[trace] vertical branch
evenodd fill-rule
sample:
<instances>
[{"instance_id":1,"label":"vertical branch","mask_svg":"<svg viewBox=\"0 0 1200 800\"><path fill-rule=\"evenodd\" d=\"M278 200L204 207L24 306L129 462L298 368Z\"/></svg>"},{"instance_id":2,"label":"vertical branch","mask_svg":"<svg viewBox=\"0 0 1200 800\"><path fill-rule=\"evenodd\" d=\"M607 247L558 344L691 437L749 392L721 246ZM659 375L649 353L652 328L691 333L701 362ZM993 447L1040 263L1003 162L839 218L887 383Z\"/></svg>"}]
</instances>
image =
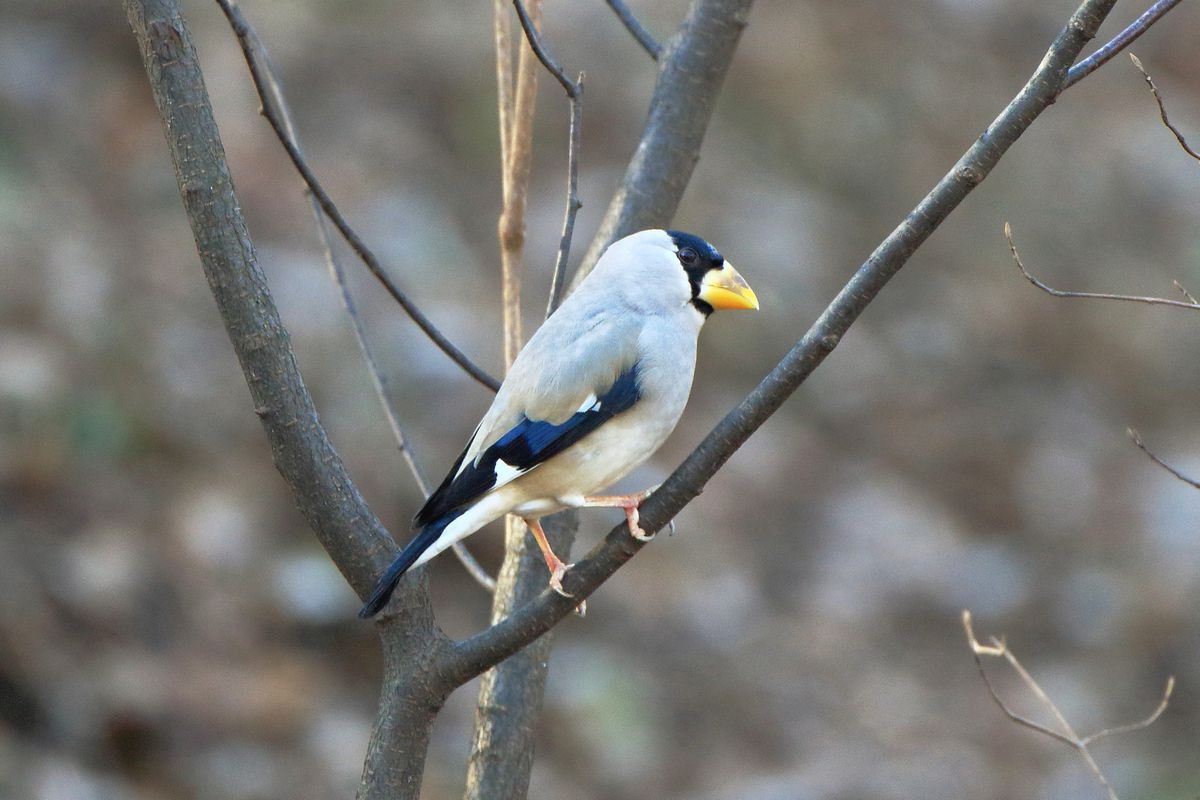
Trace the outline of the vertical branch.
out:
<instances>
[{"instance_id":1,"label":"vertical branch","mask_svg":"<svg viewBox=\"0 0 1200 800\"><path fill-rule=\"evenodd\" d=\"M552 637L546 637L483 675L478 698L465 796L469 800L522 800L527 795L534 754L533 739L534 727L541 710ZM504 203L499 228L504 288L505 360L509 366L520 348L519 271L524 242L524 219L532 145L533 99L541 55L521 39L510 132L501 134L502 145L507 147L504 166ZM502 620L537 596L545 586L546 570L539 551L531 545L523 522L510 514L506 519L506 556L497 580L492 612L492 623ZM545 519L543 528L556 552L566 553L573 539L578 517L571 511ZM564 268L578 199L574 191L574 171L570 168L568 203L556 274ZM530 3L528 9L518 0L513 3L529 43L535 42L541 0ZM579 104L573 99L571 165L577 150ZM561 290L552 287L550 304ZM507 60L498 56L498 66Z\"/></svg>"},{"instance_id":2,"label":"vertical branch","mask_svg":"<svg viewBox=\"0 0 1200 800\"><path fill-rule=\"evenodd\" d=\"M699 152L723 81L749 15L753 0L693 0L680 29L663 45L657 59L658 75L643 133L623 179L573 280L574 285L586 275L607 246L617 239L641 229L667 226L673 217L699 157Z\"/></svg>"},{"instance_id":3,"label":"vertical branch","mask_svg":"<svg viewBox=\"0 0 1200 800\"><path fill-rule=\"evenodd\" d=\"M368 594L378 573L395 557L396 545L365 503L325 433L297 367L289 339L256 256L234 188L194 46L176 0L125 0L124 6L138 44L171 155L184 206L208 283L242 369L277 465L301 511L335 564L361 597ZM433 667L450 653L450 641L435 625L423 574L401 582L393 609L379 624L386 662L383 699L367 756L359 796L367 800L417 798L433 719L454 683Z\"/></svg>"}]
</instances>

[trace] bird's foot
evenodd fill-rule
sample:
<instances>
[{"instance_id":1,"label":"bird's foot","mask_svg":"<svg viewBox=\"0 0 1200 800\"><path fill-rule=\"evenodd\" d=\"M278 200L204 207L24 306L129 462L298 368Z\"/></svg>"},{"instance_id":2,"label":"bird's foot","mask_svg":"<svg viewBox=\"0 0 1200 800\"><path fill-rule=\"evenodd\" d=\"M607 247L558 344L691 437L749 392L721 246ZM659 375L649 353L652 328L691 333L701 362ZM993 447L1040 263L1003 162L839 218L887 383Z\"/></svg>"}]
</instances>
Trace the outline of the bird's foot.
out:
<instances>
[{"instance_id":1,"label":"bird's foot","mask_svg":"<svg viewBox=\"0 0 1200 800\"><path fill-rule=\"evenodd\" d=\"M651 541L655 534L648 534L639 524L639 506L658 487L657 485L642 492L626 495L604 496L590 496L583 499L582 507L614 507L623 509L626 515L627 527L631 536L635 539L643 543Z\"/></svg>"},{"instance_id":2,"label":"bird's foot","mask_svg":"<svg viewBox=\"0 0 1200 800\"><path fill-rule=\"evenodd\" d=\"M567 598L574 598L573 594L566 591L562 585L562 579L566 573L574 564L566 564L560 561L556 561L551 567L551 576L549 580L549 587L561 596Z\"/></svg>"},{"instance_id":3,"label":"bird's foot","mask_svg":"<svg viewBox=\"0 0 1200 800\"><path fill-rule=\"evenodd\" d=\"M639 525L639 512L637 507L625 508L628 531L633 538L644 543L649 542L654 539L655 535L646 533Z\"/></svg>"}]
</instances>

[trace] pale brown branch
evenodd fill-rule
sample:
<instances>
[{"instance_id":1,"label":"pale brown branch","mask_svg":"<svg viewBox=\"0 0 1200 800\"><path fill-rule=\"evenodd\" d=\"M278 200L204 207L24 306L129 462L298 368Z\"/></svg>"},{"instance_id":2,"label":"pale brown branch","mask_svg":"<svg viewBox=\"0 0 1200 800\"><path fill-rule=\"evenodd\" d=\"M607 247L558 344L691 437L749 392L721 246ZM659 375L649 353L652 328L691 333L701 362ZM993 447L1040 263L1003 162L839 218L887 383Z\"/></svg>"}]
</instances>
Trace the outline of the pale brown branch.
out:
<instances>
[{"instance_id":1,"label":"pale brown branch","mask_svg":"<svg viewBox=\"0 0 1200 800\"><path fill-rule=\"evenodd\" d=\"M1195 159L1200 160L1200 154L1189 145L1183 134L1170 120L1166 110L1164 100L1155 82L1136 55L1130 52L1130 57L1135 66L1142 74L1157 104L1162 122L1174 136L1181 147L1188 155Z\"/></svg>"},{"instance_id":2,"label":"pale brown branch","mask_svg":"<svg viewBox=\"0 0 1200 800\"><path fill-rule=\"evenodd\" d=\"M1168 677L1160 703L1148 717L1138 722L1105 729L1085 737L1079 736L1053 701L1034 679L1002 640L992 637L990 645L981 645L975 636L970 612L966 609L962 613L962 624L979 673L993 700L1006 716L1016 723L1068 745L1077 750L1091 772L1107 793L1110 800L1118 800L1117 796L1090 751L1090 745L1104 738L1143 730L1153 724L1166 710L1175 685L1174 676ZM1004 658L1027 687L1050 712L1063 730L1057 731L1020 715L1010 709L997 693L982 664L982 656Z\"/></svg>"},{"instance_id":3,"label":"pale brown branch","mask_svg":"<svg viewBox=\"0 0 1200 800\"><path fill-rule=\"evenodd\" d=\"M399 450L422 495L427 498L430 493L429 484L412 450L370 345L356 304L349 290L342 265L335 255L321 205L306 183L305 192L311 204L316 230L328 270L350 319L357 344L367 366L372 385ZM246 58L254 60L259 69L250 70L260 99L264 104L271 104L283 125L283 131L289 144L303 156L303 151L289 106L282 88L282 83L257 32L236 6L231 4L230 10L240 23L233 28L239 37L244 37ZM461 542L456 542L452 548L464 568L480 586L490 593L495 590L495 582Z\"/></svg>"},{"instance_id":4,"label":"pale brown branch","mask_svg":"<svg viewBox=\"0 0 1200 800\"><path fill-rule=\"evenodd\" d=\"M1004 231L1013 260L1026 279L1036 287L1053 296L1063 298L1078 298L1122 301L1200 310L1200 307L1190 295L1188 302L1155 297L1126 295L1120 294L1066 291L1052 288L1031 274L1024 265L1018 252L1013 238L1010 224L1006 221Z\"/></svg>"},{"instance_id":5,"label":"pale brown branch","mask_svg":"<svg viewBox=\"0 0 1200 800\"><path fill-rule=\"evenodd\" d=\"M1181 481L1195 488L1200 489L1200 481L1189 477L1167 462L1162 459L1153 452L1145 445L1137 431L1132 428L1128 428L1127 432L1136 446L1154 462Z\"/></svg>"},{"instance_id":6,"label":"pale brown branch","mask_svg":"<svg viewBox=\"0 0 1200 800\"><path fill-rule=\"evenodd\" d=\"M1200 304L1192 294L1177 280L1173 280L1172 282L1175 288L1193 305L1200 305Z\"/></svg>"},{"instance_id":7,"label":"pale brown branch","mask_svg":"<svg viewBox=\"0 0 1200 800\"><path fill-rule=\"evenodd\" d=\"M1142 730L1155 723L1167 708L1175 686L1175 676L1168 676L1160 702L1151 714L1146 718L1138 722L1104 729L1081 739L1083 745L1088 745L1107 737L1121 735Z\"/></svg>"},{"instance_id":8,"label":"pale brown branch","mask_svg":"<svg viewBox=\"0 0 1200 800\"><path fill-rule=\"evenodd\" d=\"M326 215L367 268L433 343L475 380L494 391L499 387L499 382L480 368L449 340L387 274L379 260L348 223L287 134L282 120L264 92L265 83L251 52L247 37L245 20L231 0L216 0L229 22L240 44L260 100L260 109L298 172Z\"/></svg>"}]
</instances>

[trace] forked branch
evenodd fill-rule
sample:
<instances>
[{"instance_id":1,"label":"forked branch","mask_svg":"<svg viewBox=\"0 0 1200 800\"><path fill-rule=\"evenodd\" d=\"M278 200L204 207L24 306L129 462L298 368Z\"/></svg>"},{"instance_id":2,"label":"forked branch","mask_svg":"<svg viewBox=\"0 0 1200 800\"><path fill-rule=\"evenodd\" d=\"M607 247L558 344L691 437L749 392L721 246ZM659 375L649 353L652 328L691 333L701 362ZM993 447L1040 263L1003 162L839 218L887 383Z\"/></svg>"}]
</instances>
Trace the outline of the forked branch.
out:
<instances>
[{"instance_id":1,"label":"forked branch","mask_svg":"<svg viewBox=\"0 0 1200 800\"><path fill-rule=\"evenodd\" d=\"M979 673L992 699L1005 715L1015 723L1068 745L1078 751L1088 768L1107 793L1110 800L1119 799L1090 751L1090 745L1104 738L1140 731L1155 723L1167 708L1175 685L1175 676L1168 676L1160 702L1149 716L1140 721L1105 729L1084 737L1079 736L1059 708L1007 646L1003 639L992 637L989 645L980 644L975 635L970 612L965 609L962 613L962 624ZM1003 658L1042 705L1054 718L1058 726L1058 730L1034 721L1013 711L998 694L982 663L983 656Z\"/></svg>"},{"instance_id":2,"label":"forked branch","mask_svg":"<svg viewBox=\"0 0 1200 800\"><path fill-rule=\"evenodd\" d=\"M1133 22L1092 54L1071 68L1064 86L1065 90L1096 70L1130 45L1168 12L1179 4L1182 0L1158 0Z\"/></svg>"}]
</instances>

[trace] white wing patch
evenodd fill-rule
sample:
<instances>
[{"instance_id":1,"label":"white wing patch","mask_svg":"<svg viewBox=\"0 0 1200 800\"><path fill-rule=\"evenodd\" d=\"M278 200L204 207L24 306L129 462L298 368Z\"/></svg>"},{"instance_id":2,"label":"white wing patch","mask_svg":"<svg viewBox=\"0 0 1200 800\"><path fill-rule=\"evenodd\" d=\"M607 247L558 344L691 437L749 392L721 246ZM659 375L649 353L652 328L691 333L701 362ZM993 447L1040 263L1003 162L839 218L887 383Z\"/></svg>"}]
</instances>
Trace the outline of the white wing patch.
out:
<instances>
[{"instance_id":1,"label":"white wing patch","mask_svg":"<svg viewBox=\"0 0 1200 800\"><path fill-rule=\"evenodd\" d=\"M494 487L500 487L510 482L525 473L527 471L510 465L501 459L496 462L494 469L495 479Z\"/></svg>"},{"instance_id":2,"label":"white wing patch","mask_svg":"<svg viewBox=\"0 0 1200 800\"><path fill-rule=\"evenodd\" d=\"M576 413L580 413L599 410L601 404L594 392L588 395L578 409Z\"/></svg>"}]
</instances>

